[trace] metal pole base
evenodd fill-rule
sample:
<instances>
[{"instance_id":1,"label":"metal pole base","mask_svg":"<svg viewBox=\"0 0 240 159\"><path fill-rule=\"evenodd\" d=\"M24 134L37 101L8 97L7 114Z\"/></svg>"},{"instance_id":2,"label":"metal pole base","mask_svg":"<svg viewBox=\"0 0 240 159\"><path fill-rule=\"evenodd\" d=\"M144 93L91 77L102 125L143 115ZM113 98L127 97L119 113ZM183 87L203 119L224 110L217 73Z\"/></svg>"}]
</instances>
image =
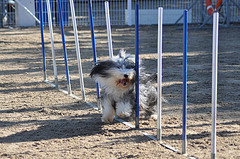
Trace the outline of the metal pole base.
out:
<instances>
[{"instance_id":1,"label":"metal pole base","mask_svg":"<svg viewBox=\"0 0 240 159\"><path fill-rule=\"evenodd\" d=\"M216 158L216 154L211 153L211 159L215 159Z\"/></svg>"},{"instance_id":2,"label":"metal pole base","mask_svg":"<svg viewBox=\"0 0 240 159\"><path fill-rule=\"evenodd\" d=\"M182 154L186 154L187 152L187 140L182 140Z\"/></svg>"},{"instance_id":3,"label":"metal pole base","mask_svg":"<svg viewBox=\"0 0 240 159\"><path fill-rule=\"evenodd\" d=\"M82 97L85 102L86 100L86 98L85 93L82 89Z\"/></svg>"},{"instance_id":4,"label":"metal pole base","mask_svg":"<svg viewBox=\"0 0 240 159\"><path fill-rule=\"evenodd\" d=\"M68 94L72 95L70 94L72 94L71 90L71 86L69 85L67 85Z\"/></svg>"},{"instance_id":5,"label":"metal pole base","mask_svg":"<svg viewBox=\"0 0 240 159\"><path fill-rule=\"evenodd\" d=\"M135 128L139 128L139 117L136 117L135 120Z\"/></svg>"},{"instance_id":6,"label":"metal pole base","mask_svg":"<svg viewBox=\"0 0 240 159\"><path fill-rule=\"evenodd\" d=\"M101 99L102 98L98 98L97 101L98 110L101 111L102 110Z\"/></svg>"},{"instance_id":7,"label":"metal pole base","mask_svg":"<svg viewBox=\"0 0 240 159\"><path fill-rule=\"evenodd\" d=\"M157 140L161 141L162 139L162 133L161 129L157 129Z\"/></svg>"},{"instance_id":8,"label":"metal pole base","mask_svg":"<svg viewBox=\"0 0 240 159\"><path fill-rule=\"evenodd\" d=\"M58 88L58 78L55 78L55 87Z\"/></svg>"},{"instance_id":9,"label":"metal pole base","mask_svg":"<svg viewBox=\"0 0 240 159\"><path fill-rule=\"evenodd\" d=\"M47 81L47 74L45 70L44 75L44 81Z\"/></svg>"}]
</instances>

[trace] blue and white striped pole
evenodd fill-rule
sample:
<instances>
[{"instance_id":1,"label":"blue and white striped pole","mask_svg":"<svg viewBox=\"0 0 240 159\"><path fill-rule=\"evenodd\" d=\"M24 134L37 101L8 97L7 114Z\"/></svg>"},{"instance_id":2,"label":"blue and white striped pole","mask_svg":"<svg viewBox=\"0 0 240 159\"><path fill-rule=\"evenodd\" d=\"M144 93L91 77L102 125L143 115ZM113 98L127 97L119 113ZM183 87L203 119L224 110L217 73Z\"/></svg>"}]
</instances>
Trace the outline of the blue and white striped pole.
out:
<instances>
[{"instance_id":1,"label":"blue and white striped pole","mask_svg":"<svg viewBox=\"0 0 240 159\"><path fill-rule=\"evenodd\" d=\"M47 80L46 65L46 60L45 51L44 36L43 21L43 13L42 0L39 0L40 14L40 21L41 35L42 48L43 62L43 66L44 80L45 81Z\"/></svg>"},{"instance_id":2,"label":"blue and white striped pole","mask_svg":"<svg viewBox=\"0 0 240 159\"><path fill-rule=\"evenodd\" d=\"M92 8L92 4L91 0L88 0L89 10L89 15L90 25L91 33L92 43L93 55L95 66L97 63L97 55L95 41L94 26L93 21ZM100 96L100 90L99 85L100 84L96 83L97 97L97 102L98 102L97 104L99 109L101 109Z\"/></svg>"},{"instance_id":3,"label":"blue and white striped pole","mask_svg":"<svg viewBox=\"0 0 240 159\"><path fill-rule=\"evenodd\" d=\"M65 68L66 71L67 85L68 94L71 94L71 87L69 73L68 63L67 56L67 52L65 40L64 27L63 21L62 8L61 0L58 0L58 7L59 11L60 23L61 28L62 42L64 54Z\"/></svg>"},{"instance_id":4,"label":"blue and white striped pole","mask_svg":"<svg viewBox=\"0 0 240 159\"><path fill-rule=\"evenodd\" d=\"M187 148L187 115L187 48L188 24L188 12L186 9L184 12L184 16L183 33L183 124L182 141L182 154L186 154Z\"/></svg>"},{"instance_id":5,"label":"blue and white striped pole","mask_svg":"<svg viewBox=\"0 0 240 159\"><path fill-rule=\"evenodd\" d=\"M139 128L139 11L138 4L136 4L135 7L135 59L136 75L136 84L135 88L136 92L136 113L135 124L135 128Z\"/></svg>"}]
</instances>

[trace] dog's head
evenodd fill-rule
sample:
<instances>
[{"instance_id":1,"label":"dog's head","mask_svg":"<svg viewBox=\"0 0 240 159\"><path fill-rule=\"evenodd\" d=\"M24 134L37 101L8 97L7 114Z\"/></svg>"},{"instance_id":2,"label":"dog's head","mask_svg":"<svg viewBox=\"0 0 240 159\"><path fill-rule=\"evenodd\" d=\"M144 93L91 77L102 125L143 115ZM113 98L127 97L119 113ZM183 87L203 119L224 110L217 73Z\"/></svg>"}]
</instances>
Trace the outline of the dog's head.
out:
<instances>
[{"instance_id":1,"label":"dog's head","mask_svg":"<svg viewBox=\"0 0 240 159\"><path fill-rule=\"evenodd\" d=\"M97 81L103 89L116 89L119 91L124 91L128 90L133 87L133 85L135 82L136 77L135 64L135 60L133 56L126 54L125 55L125 51L120 51L120 54L108 60L99 62L94 66L90 74L91 77L95 79L96 83Z\"/></svg>"}]
</instances>

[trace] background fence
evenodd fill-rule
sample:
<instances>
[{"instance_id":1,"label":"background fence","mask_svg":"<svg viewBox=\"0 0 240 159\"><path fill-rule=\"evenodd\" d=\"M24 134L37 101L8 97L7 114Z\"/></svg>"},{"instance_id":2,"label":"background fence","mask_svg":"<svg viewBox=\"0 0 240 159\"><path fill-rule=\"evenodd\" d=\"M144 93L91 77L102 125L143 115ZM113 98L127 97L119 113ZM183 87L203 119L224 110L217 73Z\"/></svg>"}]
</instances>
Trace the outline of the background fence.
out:
<instances>
[{"instance_id":1,"label":"background fence","mask_svg":"<svg viewBox=\"0 0 240 159\"><path fill-rule=\"evenodd\" d=\"M157 12L157 8L161 6L164 8L165 24L174 24L181 15L184 9L188 9L191 8L189 12L189 23L203 23L205 19L209 16L207 12L205 0L109 0L111 21L112 25L130 25L134 23L134 9L135 3L139 3L140 15L140 22L142 18L142 24L156 24L153 19ZM15 18L19 16L15 12L15 6L18 5L14 0L0 0L0 27L7 26L17 26ZM239 12L240 0L226 0L226 4L222 7L220 17L220 22L225 22L227 18L226 18L228 14L228 16L231 23L240 22L240 10ZM76 20L78 25L89 25L88 8L88 0L74 0L76 15ZM105 15L104 4L105 0L92 0L93 16L95 26L105 25ZM69 1L67 0L62 0L63 11L64 17L64 25L72 25ZM57 0L50 0L53 20L53 25L58 25L58 17ZM47 25L48 24L47 15L46 1L43 0L44 20L44 24ZM39 15L39 7L38 0L35 0L34 3L35 3L34 8L35 12L34 14L38 19ZM217 0L213 0L213 6L214 8ZM34 1L32 0L26 0L29 1ZM129 15L131 16L129 20Z\"/></svg>"}]
</instances>

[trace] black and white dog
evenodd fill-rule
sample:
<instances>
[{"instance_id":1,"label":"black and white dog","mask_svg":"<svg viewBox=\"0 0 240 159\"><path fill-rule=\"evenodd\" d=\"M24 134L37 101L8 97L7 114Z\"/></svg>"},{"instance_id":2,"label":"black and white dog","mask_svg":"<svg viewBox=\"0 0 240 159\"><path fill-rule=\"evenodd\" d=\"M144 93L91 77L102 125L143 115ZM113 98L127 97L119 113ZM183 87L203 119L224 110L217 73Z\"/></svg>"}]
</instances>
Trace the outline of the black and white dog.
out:
<instances>
[{"instance_id":1,"label":"black and white dog","mask_svg":"<svg viewBox=\"0 0 240 159\"><path fill-rule=\"evenodd\" d=\"M121 50L118 56L116 56L111 59L104 61L98 62L92 70L90 76L97 82L98 82L102 90L102 97L101 101L103 109L102 121L108 123L113 121L115 114L120 117L134 117L135 113L136 106L135 87L136 77L135 64L135 60L134 56L126 54L124 50ZM140 111L144 112L146 119L152 116L156 118L157 93L156 89L153 85L151 80L151 75L143 72L143 68L140 66L139 83L139 91L140 89L139 97L139 101Z\"/></svg>"}]
</instances>

